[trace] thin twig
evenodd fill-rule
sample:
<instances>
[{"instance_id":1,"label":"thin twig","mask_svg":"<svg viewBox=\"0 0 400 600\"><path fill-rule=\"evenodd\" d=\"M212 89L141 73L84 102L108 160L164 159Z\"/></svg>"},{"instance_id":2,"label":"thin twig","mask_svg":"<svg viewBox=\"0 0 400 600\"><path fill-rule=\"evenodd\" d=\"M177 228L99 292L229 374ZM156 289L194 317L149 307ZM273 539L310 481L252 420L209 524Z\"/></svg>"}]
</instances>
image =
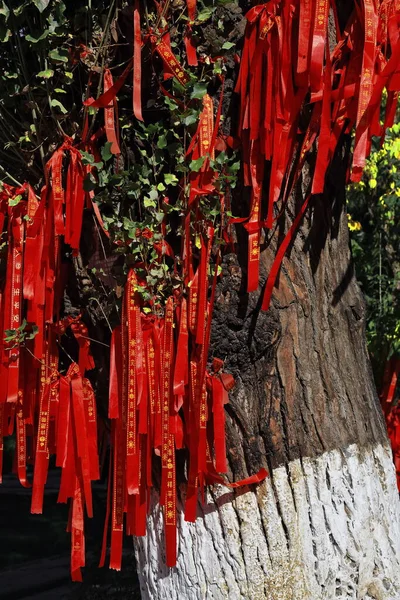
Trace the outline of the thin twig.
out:
<instances>
[{"instance_id":1,"label":"thin twig","mask_svg":"<svg viewBox=\"0 0 400 600\"><path fill-rule=\"evenodd\" d=\"M106 347L109 348L111 346L105 343L90 337L80 334L80 337L91 341Z\"/></svg>"},{"instance_id":2,"label":"thin twig","mask_svg":"<svg viewBox=\"0 0 400 600\"><path fill-rule=\"evenodd\" d=\"M64 348L59 340L57 340L57 342L60 347L69 359L70 359L72 363L74 363L76 362L70 355L65 348Z\"/></svg>"},{"instance_id":3,"label":"thin twig","mask_svg":"<svg viewBox=\"0 0 400 600\"><path fill-rule=\"evenodd\" d=\"M169 10L170 0L166 0L161 12L158 16L155 26L155 30L158 30L160 24L162 19L166 17L165 16L168 10Z\"/></svg>"},{"instance_id":4,"label":"thin twig","mask_svg":"<svg viewBox=\"0 0 400 600\"><path fill-rule=\"evenodd\" d=\"M31 350L25 345L24 347L27 352L36 360L42 365L47 369L45 370L50 370L50 368L52 373L53 372L57 373L57 375L62 376L62 375L57 369L51 369L51 367L44 361L35 356Z\"/></svg>"},{"instance_id":5,"label":"thin twig","mask_svg":"<svg viewBox=\"0 0 400 600\"><path fill-rule=\"evenodd\" d=\"M113 331L109 321L101 304L99 300L95 297L93 297L89 298L90 302L92 300L96 301L107 323L111 333Z\"/></svg>"},{"instance_id":6,"label":"thin twig","mask_svg":"<svg viewBox=\"0 0 400 600\"><path fill-rule=\"evenodd\" d=\"M115 0L113 0L111 3L106 22L102 39L98 48L97 55L96 53L94 64L92 67L97 65L99 60L100 54L102 50L107 36L108 39L108 29L110 25L112 11L114 10ZM94 116L87 135L88 139L89 138L93 128L96 116L95 114ZM89 88L90 76L88 82L86 89L85 98L86 100L89 96ZM85 106L84 113L84 123L88 112L88 108L89 107ZM100 81L99 85L101 85L102 78L100 75ZM98 95L100 95L99 90L98 91Z\"/></svg>"},{"instance_id":7,"label":"thin twig","mask_svg":"<svg viewBox=\"0 0 400 600\"><path fill-rule=\"evenodd\" d=\"M6 171L4 167L0 164L0 168L5 175L10 179L17 185L20 187L22 187L22 184L14 178L11 174Z\"/></svg>"},{"instance_id":8,"label":"thin twig","mask_svg":"<svg viewBox=\"0 0 400 600\"><path fill-rule=\"evenodd\" d=\"M24 76L26 84L28 88L28 95L30 99L32 105L31 112L35 127L36 133L36 137L39 144L41 144L41 141L38 126L38 122L36 110L36 103L34 99L30 90L30 85L28 76L24 57L21 46L19 35L16 35L15 38L17 42L17 52L19 56L19 60L22 72ZM43 169L45 169L45 165L44 150L42 145L40 145L40 154L42 162ZM11 44L12 50L15 47Z\"/></svg>"}]
</instances>

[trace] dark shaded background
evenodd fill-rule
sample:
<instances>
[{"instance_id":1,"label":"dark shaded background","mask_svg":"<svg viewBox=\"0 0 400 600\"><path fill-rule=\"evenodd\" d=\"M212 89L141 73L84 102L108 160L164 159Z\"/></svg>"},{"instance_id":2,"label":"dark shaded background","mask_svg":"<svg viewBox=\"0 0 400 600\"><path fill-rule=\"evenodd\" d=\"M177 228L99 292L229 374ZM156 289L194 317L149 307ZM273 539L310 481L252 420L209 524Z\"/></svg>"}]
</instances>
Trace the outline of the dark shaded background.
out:
<instances>
[{"instance_id":1,"label":"dark shaded background","mask_svg":"<svg viewBox=\"0 0 400 600\"><path fill-rule=\"evenodd\" d=\"M31 490L22 488L15 474L11 473L11 450L5 446L3 483L0 488L0 600L17 600L28 599L41 600L78 599L99 600L106 599L111 600L125 598L140 599L140 595L132 544L132 538L125 538L124 544L123 567L121 573L108 569L108 560L104 569L97 568L100 554L106 504L106 484L101 482L93 484L93 498L94 518L85 520L86 544L86 567L83 571L83 583L73 583L70 578L70 534L66 532L68 509L67 504L57 504L60 473L59 469L50 468L44 499L44 510L42 515L30 515Z\"/></svg>"}]
</instances>

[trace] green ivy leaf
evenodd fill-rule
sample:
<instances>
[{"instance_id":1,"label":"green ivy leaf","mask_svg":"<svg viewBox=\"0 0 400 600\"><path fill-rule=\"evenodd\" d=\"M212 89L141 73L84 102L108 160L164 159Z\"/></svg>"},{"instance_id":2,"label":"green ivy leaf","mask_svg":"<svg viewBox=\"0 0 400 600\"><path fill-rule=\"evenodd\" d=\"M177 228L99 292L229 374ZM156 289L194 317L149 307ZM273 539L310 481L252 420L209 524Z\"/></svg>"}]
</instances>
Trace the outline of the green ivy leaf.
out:
<instances>
[{"instance_id":1,"label":"green ivy leaf","mask_svg":"<svg viewBox=\"0 0 400 600\"><path fill-rule=\"evenodd\" d=\"M222 165L226 162L227 158L226 153L223 151L219 153L216 158L215 161L217 164Z\"/></svg>"},{"instance_id":2,"label":"green ivy leaf","mask_svg":"<svg viewBox=\"0 0 400 600\"><path fill-rule=\"evenodd\" d=\"M10 30L2 26L0 26L0 41L4 43L8 41L8 40L11 36L12 35Z\"/></svg>"},{"instance_id":3,"label":"green ivy leaf","mask_svg":"<svg viewBox=\"0 0 400 600\"><path fill-rule=\"evenodd\" d=\"M197 82L193 85L193 90L191 94L191 98L194 99L202 99L207 92L207 87L205 83Z\"/></svg>"},{"instance_id":4,"label":"green ivy leaf","mask_svg":"<svg viewBox=\"0 0 400 600\"><path fill-rule=\"evenodd\" d=\"M39 37L33 37L33 36L29 34L25 36L26 41L28 41L34 44L36 44L41 41L48 37L48 36L50 32L49 30L45 30Z\"/></svg>"},{"instance_id":5,"label":"green ivy leaf","mask_svg":"<svg viewBox=\"0 0 400 600\"><path fill-rule=\"evenodd\" d=\"M13 198L9 200L8 205L9 203L9 206L13 207L19 204L19 203L22 199L22 195L18 195Z\"/></svg>"},{"instance_id":6,"label":"green ivy leaf","mask_svg":"<svg viewBox=\"0 0 400 600\"><path fill-rule=\"evenodd\" d=\"M157 146L159 149L163 149L167 147L167 140L165 135L161 135L158 140L157 142Z\"/></svg>"},{"instance_id":7,"label":"green ivy leaf","mask_svg":"<svg viewBox=\"0 0 400 600\"><path fill-rule=\"evenodd\" d=\"M149 195L150 199L155 200L157 200L159 196L159 195L156 189L151 189L149 193Z\"/></svg>"},{"instance_id":8,"label":"green ivy leaf","mask_svg":"<svg viewBox=\"0 0 400 600\"><path fill-rule=\"evenodd\" d=\"M196 123L198 119L198 117L197 113L192 113L183 118L183 124L187 127L191 125Z\"/></svg>"},{"instance_id":9,"label":"green ivy leaf","mask_svg":"<svg viewBox=\"0 0 400 600\"><path fill-rule=\"evenodd\" d=\"M5 17L5 20L7 20L9 16L10 12L9 8L7 6L4 1L1 2L0 15L1 15Z\"/></svg>"},{"instance_id":10,"label":"green ivy leaf","mask_svg":"<svg viewBox=\"0 0 400 600\"><path fill-rule=\"evenodd\" d=\"M109 181L109 179L108 172L104 170L100 169L98 172L98 179L99 179L98 183L100 187L105 187Z\"/></svg>"},{"instance_id":11,"label":"green ivy leaf","mask_svg":"<svg viewBox=\"0 0 400 600\"><path fill-rule=\"evenodd\" d=\"M168 174L164 174L164 180L167 186L168 185L176 185L179 181L177 177L174 174L170 173L166 173Z\"/></svg>"},{"instance_id":12,"label":"green ivy leaf","mask_svg":"<svg viewBox=\"0 0 400 600\"><path fill-rule=\"evenodd\" d=\"M41 71L38 73L37 73L36 77L45 79L49 79L53 77L54 75L54 70L50 69L46 69L46 70Z\"/></svg>"},{"instance_id":13,"label":"green ivy leaf","mask_svg":"<svg viewBox=\"0 0 400 600\"><path fill-rule=\"evenodd\" d=\"M231 42L227 42L229 41L225 42L222 46L222 49L225 50L230 50L233 46L234 48L235 44Z\"/></svg>"},{"instance_id":14,"label":"green ivy leaf","mask_svg":"<svg viewBox=\"0 0 400 600\"><path fill-rule=\"evenodd\" d=\"M33 0L34 5L37 7L40 13L44 12L44 11L48 6L50 2L50 0Z\"/></svg>"},{"instance_id":15,"label":"green ivy leaf","mask_svg":"<svg viewBox=\"0 0 400 600\"><path fill-rule=\"evenodd\" d=\"M60 101L56 99L52 99L51 102L51 106L54 107L58 108L63 114L67 114L68 112L67 110Z\"/></svg>"},{"instance_id":16,"label":"green ivy leaf","mask_svg":"<svg viewBox=\"0 0 400 600\"><path fill-rule=\"evenodd\" d=\"M85 165L93 165L94 163L94 156L88 152L82 151L81 149L80 153L82 157L82 164Z\"/></svg>"},{"instance_id":17,"label":"green ivy leaf","mask_svg":"<svg viewBox=\"0 0 400 600\"><path fill-rule=\"evenodd\" d=\"M20 5L15 8L12 9L14 14L14 15L19 16L22 14L28 3L29 2L22 2Z\"/></svg>"},{"instance_id":18,"label":"green ivy leaf","mask_svg":"<svg viewBox=\"0 0 400 600\"><path fill-rule=\"evenodd\" d=\"M33 325L32 327L32 331L29 333L27 333L25 337L30 340L35 338L39 331L39 327L37 325Z\"/></svg>"},{"instance_id":19,"label":"green ivy leaf","mask_svg":"<svg viewBox=\"0 0 400 600\"><path fill-rule=\"evenodd\" d=\"M49 52L49 57L53 60L57 62L61 62L66 63L68 62L68 51L64 49L60 48L58 49L54 49Z\"/></svg>"},{"instance_id":20,"label":"green ivy leaf","mask_svg":"<svg viewBox=\"0 0 400 600\"><path fill-rule=\"evenodd\" d=\"M207 7L202 10L197 14L196 21L201 22L203 22L209 19L212 15L215 9Z\"/></svg>"},{"instance_id":21,"label":"green ivy leaf","mask_svg":"<svg viewBox=\"0 0 400 600\"><path fill-rule=\"evenodd\" d=\"M156 203L155 201L145 197L143 203L145 208L156 208Z\"/></svg>"},{"instance_id":22,"label":"green ivy leaf","mask_svg":"<svg viewBox=\"0 0 400 600\"><path fill-rule=\"evenodd\" d=\"M101 150L101 155L104 162L106 162L111 159L113 155L112 154L110 150L112 145L112 143L110 142L106 142L106 143Z\"/></svg>"},{"instance_id":23,"label":"green ivy leaf","mask_svg":"<svg viewBox=\"0 0 400 600\"><path fill-rule=\"evenodd\" d=\"M190 162L190 163L189 167L191 171L196 172L200 171L205 161L205 157L204 156Z\"/></svg>"}]
</instances>

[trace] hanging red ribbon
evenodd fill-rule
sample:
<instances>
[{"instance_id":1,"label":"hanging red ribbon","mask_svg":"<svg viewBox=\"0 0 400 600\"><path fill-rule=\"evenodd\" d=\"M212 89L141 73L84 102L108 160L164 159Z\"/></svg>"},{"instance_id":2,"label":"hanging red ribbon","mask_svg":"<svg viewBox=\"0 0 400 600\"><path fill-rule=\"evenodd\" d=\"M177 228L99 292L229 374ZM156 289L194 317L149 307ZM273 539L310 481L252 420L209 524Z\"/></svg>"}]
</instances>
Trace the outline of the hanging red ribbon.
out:
<instances>
[{"instance_id":1,"label":"hanging red ribbon","mask_svg":"<svg viewBox=\"0 0 400 600\"><path fill-rule=\"evenodd\" d=\"M134 48L133 71L133 108L135 117L139 120L143 121L142 111L141 88L142 73L141 58L141 47L142 41L141 36L140 9L139 0L134 0Z\"/></svg>"},{"instance_id":2,"label":"hanging red ribbon","mask_svg":"<svg viewBox=\"0 0 400 600\"><path fill-rule=\"evenodd\" d=\"M111 144L110 149L112 154L119 155L121 151L119 145L117 132L118 128L118 121L117 100L116 97L112 99L110 106L104 107L105 119L105 128L107 140ZM104 93L106 93L113 87L113 79L109 69L105 69L104 74Z\"/></svg>"}]
</instances>

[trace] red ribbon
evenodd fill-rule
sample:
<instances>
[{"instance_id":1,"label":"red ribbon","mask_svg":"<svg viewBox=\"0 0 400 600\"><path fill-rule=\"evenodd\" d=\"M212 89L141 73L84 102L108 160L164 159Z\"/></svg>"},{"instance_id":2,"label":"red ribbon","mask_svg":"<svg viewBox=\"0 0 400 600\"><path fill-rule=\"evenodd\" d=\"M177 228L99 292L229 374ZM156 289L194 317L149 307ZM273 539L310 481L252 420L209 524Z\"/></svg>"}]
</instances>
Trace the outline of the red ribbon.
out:
<instances>
[{"instance_id":1,"label":"red ribbon","mask_svg":"<svg viewBox=\"0 0 400 600\"><path fill-rule=\"evenodd\" d=\"M113 83L111 87L106 90L97 100L90 98L84 102L84 106L90 106L96 108L106 108L112 105L113 102L125 82L126 79L132 68L132 61L130 61L125 69L117 81Z\"/></svg>"},{"instance_id":2,"label":"red ribbon","mask_svg":"<svg viewBox=\"0 0 400 600\"><path fill-rule=\"evenodd\" d=\"M268 310L270 303L274 286L280 269L283 258L290 244L293 240L296 232L303 218L308 206L311 196L308 195L299 212L295 218L284 239L280 246L269 273L265 288L263 299L262 308L264 311Z\"/></svg>"},{"instance_id":3,"label":"red ribbon","mask_svg":"<svg viewBox=\"0 0 400 600\"><path fill-rule=\"evenodd\" d=\"M137 386L138 382L137 361L138 345L140 321L140 314L138 320L138 314L140 309L137 303L137 294L135 288L137 281L135 273L132 269L128 276L125 298L126 304L128 343L127 354L127 398L122 400L127 404L127 443L126 462L126 482L128 494L137 494L139 486L139 454L137 432Z\"/></svg>"},{"instance_id":4,"label":"red ribbon","mask_svg":"<svg viewBox=\"0 0 400 600\"><path fill-rule=\"evenodd\" d=\"M167 301L163 337L162 364L162 444L161 452L162 470L162 476L160 502L164 507L164 511L166 546L166 560L167 566L172 567L176 565L176 497L175 450L174 437L171 431L171 427L170 416L172 408L171 404L173 377L172 367L174 359L173 333L174 315L173 299L171 296Z\"/></svg>"},{"instance_id":5,"label":"red ribbon","mask_svg":"<svg viewBox=\"0 0 400 600\"><path fill-rule=\"evenodd\" d=\"M139 120L143 121L142 111L141 90L141 81L142 77L141 70L141 42L142 44L141 35L140 12L140 7L139 0L134 0L134 47L133 70L133 109L135 117Z\"/></svg>"},{"instance_id":6,"label":"red ribbon","mask_svg":"<svg viewBox=\"0 0 400 600\"><path fill-rule=\"evenodd\" d=\"M189 76L183 68L169 46L162 40L156 41L156 39L152 37L154 48L162 59L166 66L181 85L186 86L189 81Z\"/></svg>"},{"instance_id":7,"label":"red ribbon","mask_svg":"<svg viewBox=\"0 0 400 600\"><path fill-rule=\"evenodd\" d=\"M19 481L23 487L30 489L31 485L27 478L26 469L27 440L26 431L26 425L23 413L23 393L21 389L19 393L19 399L16 414L16 431L17 453L17 468Z\"/></svg>"},{"instance_id":8,"label":"red ribbon","mask_svg":"<svg viewBox=\"0 0 400 600\"><path fill-rule=\"evenodd\" d=\"M356 136L353 163L352 181L359 181L364 167L367 153L368 130L369 124L369 104L373 93L374 81L374 70L378 19L377 21L374 0L364 0L364 43L363 60L359 96L356 127Z\"/></svg>"},{"instance_id":9,"label":"red ribbon","mask_svg":"<svg viewBox=\"0 0 400 600\"><path fill-rule=\"evenodd\" d=\"M104 108L105 118L105 128L107 140L111 145L110 150L112 154L118 155L121 153L119 145L117 133L118 122L117 101L116 97L111 100L111 105ZM105 68L104 75L104 93L107 93L113 86L113 79L110 70Z\"/></svg>"},{"instance_id":10,"label":"red ribbon","mask_svg":"<svg viewBox=\"0 0 400 600\"><path fill-rule=\"evenodd\" d=\"M40 390L39 422L38 425L33 483L31 513L36 514L41 514L43 509L43 502L44 488L47 478L49 456L48 453L48 438L50 413L50 394L51 376L47 371L46 364L48 364L49 356L48 341L46 354L43 357L43 363L41 367Z\"/></svg>"}]
</instances>

